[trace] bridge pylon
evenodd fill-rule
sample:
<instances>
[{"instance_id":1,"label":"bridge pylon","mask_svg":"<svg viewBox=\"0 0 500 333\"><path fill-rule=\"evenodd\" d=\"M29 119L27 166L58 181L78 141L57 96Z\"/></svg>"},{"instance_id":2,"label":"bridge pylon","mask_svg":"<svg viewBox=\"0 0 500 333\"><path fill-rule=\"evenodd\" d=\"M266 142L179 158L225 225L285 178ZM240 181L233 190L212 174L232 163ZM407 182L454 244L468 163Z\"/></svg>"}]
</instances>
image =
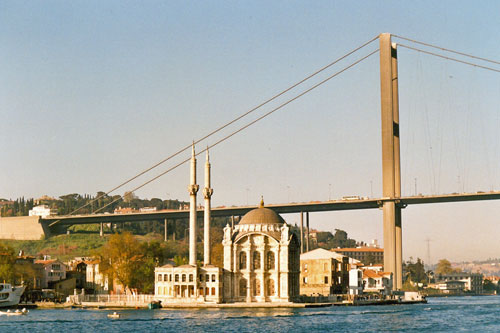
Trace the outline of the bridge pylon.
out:
<instances>
[{"instance_id":1,"label":"bridge pylon","mask_svg":"<svg viewBox=\"0 0 500 333\"><path fill-rule=\"evenodd\" d=\"M401 209L397 204L401 196L400 148L399 127L398 79L397 66L397 46L391 42L391 34L384 33L379 36L380 50L381 108L382 132L382 167L383 197L391 199L383 202L383 228L384 250L384 270L393 273L393 290L399 290L402 286L402 234Z\"/></svg>"}]
</instances>

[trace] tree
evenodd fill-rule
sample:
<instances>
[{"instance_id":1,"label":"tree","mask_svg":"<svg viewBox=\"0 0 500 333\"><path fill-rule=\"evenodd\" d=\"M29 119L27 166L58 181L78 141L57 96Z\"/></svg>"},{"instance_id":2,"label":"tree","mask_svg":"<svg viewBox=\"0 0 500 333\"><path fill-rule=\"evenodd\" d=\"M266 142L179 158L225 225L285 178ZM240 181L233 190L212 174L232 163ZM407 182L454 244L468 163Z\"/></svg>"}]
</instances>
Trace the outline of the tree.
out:
<instances>
[{"instance_id":1,"label":"tree","mask_svg":"<svg viewBox=\"0 0 500 333\"><path fill-rule=\"evenodd\" d=\"M409 279L410 281L418 283L422 283L427 282L427 275L425 271L424 264L424 262L419 258L417 258L417 260L414 264L413 259L413 258L410 257L410 261L409 259L406 263L403 263L403 270L406 271L406 275Z\"/></svg>"},{"instance_id":2,"label":"tree","mask_svg":"<svg viewBox=\"0 0 500 333\"><path fill-rule=\"evenodd\" d=\"M137 279L137 273L140 269L144 256L142 253L140 243L134 238L132 234L128 232L123 232L125 233L111 235L108 241L101 249L98 254L100 261L101 271L113 280L115 279L127 289L136 287Z\"/></svg>"},{"instance_id":3,"label":"tree","mask_svg":"<svg viewBox=\"0 0 500 333\"><path fill-rule=\"evenodd\" d=\"M450 262L446 259L440 259L438 263L435 272L438 275L442 275L447 274L460 272L460 269L453 269Z\"/></svg>"},{"instance_id":4,"label":"tree","mask_svg":"<svg viewBox=\"0 0 500 333\"><path fill-rule=\"evenodd\" d=\"M15 265L16 258L14 250L10 246L0 243L0 281L5 281L10 283L14 283L15 273L15 269L14 265Z\"/></svg>"},{"instance_id":5,"label":"tree","mask_svg":"<svg viewBox=\"0 0 500 333\"><path fill-rule=\"evenodd\" d=\"M161 245L158 241L154 241L149 243L142 243L140 247L141 247L141 253L144 255L142 259L141 264L138 270L133 274L132 285L139 290L144 293L154 293L154 273L155 267L160 266L164 262L166 255L165 247Z\"/></svg>"}]
</instances>

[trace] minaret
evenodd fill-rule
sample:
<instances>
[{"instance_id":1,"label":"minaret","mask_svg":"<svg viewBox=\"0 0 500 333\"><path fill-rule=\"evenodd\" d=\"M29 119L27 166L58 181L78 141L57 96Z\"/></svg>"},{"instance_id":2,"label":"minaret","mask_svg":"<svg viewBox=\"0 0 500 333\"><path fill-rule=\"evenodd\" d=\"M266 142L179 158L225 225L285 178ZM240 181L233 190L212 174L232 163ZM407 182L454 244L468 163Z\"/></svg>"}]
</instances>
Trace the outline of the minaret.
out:
<instances>
[{"instance_id":1,"label":"minaret","mask_svg":"<svg viewBox=\"0 0 500 333\"><path fill-rule=\"evenodd\" d=\"M205 187L203 191L204 197L204 265L211 265L211 258L210 235L210 231L211 209L211 197L213 193L213 189L211 187L211 182L210 178L211 174L210 171L211 167L209 159L209 152L207 147L206 155L205 172Z\"/></svg>"},{"instance_id":2,"label":"minaret","mask_svg":"<svg viewBox=\"0 0 500 333\"><path fill-rule=\"evenodd\" d=\"M197 220L197 215L196 206L197 204L196 197L199 187L196 183L196 162L194 142L193 141L192 151L190 175L190 184L188 189L190 196L190 204L189 227L189 264L195 266L196 266L197 257L196 252L196 240L197 228L196 224Z\"/></svg>"}]
</instances>

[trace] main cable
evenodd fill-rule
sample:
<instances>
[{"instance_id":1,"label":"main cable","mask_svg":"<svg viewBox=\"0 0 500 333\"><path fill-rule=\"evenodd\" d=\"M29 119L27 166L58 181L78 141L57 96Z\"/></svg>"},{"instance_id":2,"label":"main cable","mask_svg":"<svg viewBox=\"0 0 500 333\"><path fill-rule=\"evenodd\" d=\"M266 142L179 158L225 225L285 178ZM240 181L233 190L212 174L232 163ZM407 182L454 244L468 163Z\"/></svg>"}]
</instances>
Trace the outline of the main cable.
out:
<instances>
[{"instance_id":1,"label":"main cable","mask_svg":"<svg viewBox=\"0 0 500 333\"><path fill-rule=\"evenodd\" d=\"M438 46L423 42L404 37L397 35L392 35L392 36L414 43L430 47L439 49L447 52L454 53L459 55L468 57L480 60L487 62L498 64L500 65L500 62L498 61L493 60L476 56L469 54L449 49Z\"/></svg>"},{"instance_id":2,"label":"main cable","mask_svg":"<svg viewBox=\"0 0 500 333\"><path fill-rule=\"evenodd\" d=\"M399 46L416 51L431 55L449 60L461 63L475 67L477 67L488 70L500 73L500 69L497 69L477 64L469 62L454 58L442 55L428 51L413 47L403 44L396 44Z\"/></svg>"},{"instance_id":3,"label":"main cable","mask_svg":"<svg viewBox=\"0 0 500 333\"><path fill-rule=\"evenodd\" d=\"M360 63L379 51L378 48L367 55L361 58L328 77L299 94L264 114L258 118L250 122L244 126L233 132L204 149L195 154L195 156L201 154L209 149L214 147L225 141L235 135L263 119L287 105L296 100L320 86L342 73ZM130 192L133 192L145 186L177 168L185 163L191 159L189 158L184 160L170 168L144 183L131 190ZM121 196L102 207L95 211L94 213L98 212L121 199ZM51 226L55 224L61 220L57 220L49 225Z\"/></svg>"},{"instance_id":4,"label":"main cable","mask_svg":"<svg viewBox=\"0 0 500 333\"><path fill-rule=\"evenodd\" d=\"M196 140L192 143L197 144L217 133L241 119L252 113L263 106L267 104L291 90L310 79L344 59L368 45L380 37L378 35L339 58L321 68L315 72L265 101L253 108L228 122L199 139ZM134 180L178 155L191 147L191 144L190 144L171 155L158 162L152 166L144 170L103 194L97 197L86 204L72 211L67 215L71 215L88 206Z\"/></svg>"}]
</instances>

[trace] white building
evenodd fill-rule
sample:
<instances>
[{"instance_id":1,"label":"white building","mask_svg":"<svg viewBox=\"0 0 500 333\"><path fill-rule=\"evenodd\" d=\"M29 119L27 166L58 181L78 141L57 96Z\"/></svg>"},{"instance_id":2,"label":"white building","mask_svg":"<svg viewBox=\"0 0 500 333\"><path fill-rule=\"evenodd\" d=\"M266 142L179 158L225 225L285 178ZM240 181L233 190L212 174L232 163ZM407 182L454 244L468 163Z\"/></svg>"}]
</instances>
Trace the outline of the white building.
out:
<instances>
[{"instance_id":1,"label":"white building","mask_svg":"<svg viewBox=\"0 0 500 333\"><path fill-rule=\"evenodd\" d=\"M52 209L50 209L48 205L41 205L33 207L33 209L29 210L29 216L39 216L43 218L53 215L57 215L57 211Z\"/></svg>"},{"instance_id":2,"label":"white building","mask_svg":"<svg viewBox=\"0 0 500 333\"><path fill-rule=\"evenodd\" d=\"M260 207L247 213L235 227L226 226L224 230L224 270L228 272L225 277L224 284L225 301L236 302L292 302L298 299L300 292L299 288L300 266L300 243L297 236L280 216L270 209L263 207L262 201Z\"/></svg>"},{"instance_id":3,"label":"white building","mask_svg":"<svg viewBox=\"0 0 500 333\"><path fill-rule=\"evenodd\" d=\"M382 272L365 269L363 272L363 283L365 292L375 292L387 295L391 294L393 282L393 274L389 272Z\"/></svg>"},{"instance_id":4,"label":"white building","mask_svg":"<svg viewBox=\"0 0 500 333\"><path fill-rule=\"evenodd\" d=\"M361 269L357 268L351 268L349 272L349 294L352 295L359 295L363 293L363 272Z\"/></svg>"}]
</instances>

